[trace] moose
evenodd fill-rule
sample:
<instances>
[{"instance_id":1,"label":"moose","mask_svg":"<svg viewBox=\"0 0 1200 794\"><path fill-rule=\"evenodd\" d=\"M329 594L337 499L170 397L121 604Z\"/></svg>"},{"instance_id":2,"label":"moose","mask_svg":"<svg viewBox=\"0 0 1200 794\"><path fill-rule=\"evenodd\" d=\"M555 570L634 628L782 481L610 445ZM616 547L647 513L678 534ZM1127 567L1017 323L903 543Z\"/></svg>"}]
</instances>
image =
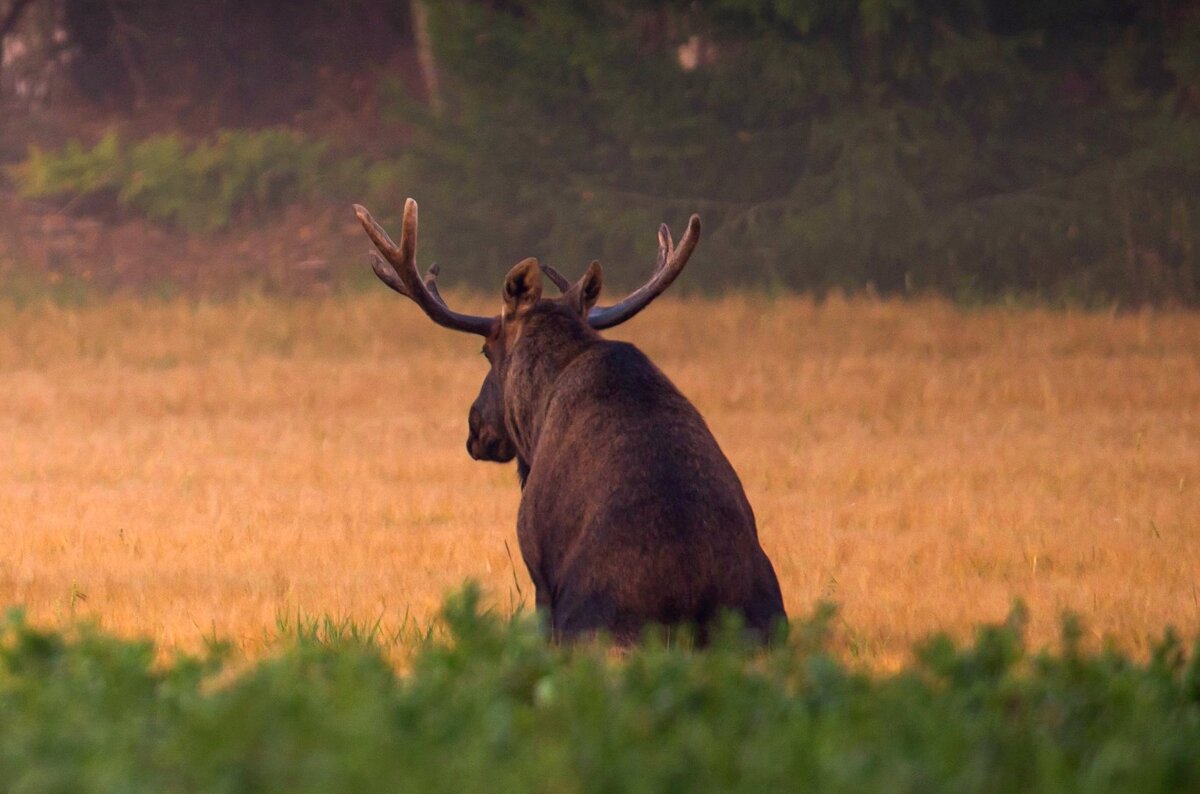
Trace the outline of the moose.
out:
<instances>
[{"instance_id":1,"label":"moose","mask_svg":"<svg viewBox=\"0 0 1200 794\"><path fill-rule=\"evenodd\" d=\"M700 237L700 217L693 215L677 247L666 225L660 225L658 259L651 279L615 305L597 306L603 279L600 263L594 261L573 285L554 269L530 257L513 266L504 281L502 311L491 318L452 311L438 291L436 264L422 278L416 265L417 205L411 197L405 203L399 244L358 204L353 209L378 252L370 254L373 271L386 285L415 302L436 325L480 336L490 368L469 414L468 452L473 459L505 463L516 459L522 491L517 528L519 547L535 589L536 605L556 641L570 642L603 633L619 644L633 644L648 625L691 627L698 642L706 642L713 624L723 610L737 613L751 636L764 643L786 615L775 570L759 543L754 515L739 479L698 411L645 355L631 344L603 339L598 332L631 319L664 291L684 268ZM560 298L543 297L543 275L561 291Z\"/></svg>"}]
</instances>

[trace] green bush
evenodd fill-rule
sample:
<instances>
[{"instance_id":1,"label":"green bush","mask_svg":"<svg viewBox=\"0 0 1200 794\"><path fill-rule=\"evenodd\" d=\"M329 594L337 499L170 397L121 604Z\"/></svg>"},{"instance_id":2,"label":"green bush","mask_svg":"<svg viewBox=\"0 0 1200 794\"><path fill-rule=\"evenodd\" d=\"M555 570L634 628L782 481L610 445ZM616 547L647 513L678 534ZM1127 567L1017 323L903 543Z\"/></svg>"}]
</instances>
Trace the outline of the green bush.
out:
<instances>
[{"instance_id":1,"label":"green bush","mask_svg":"<svg viewBox=\"0 0 1200 794\"><path fill-rule=\"evenodd\" d=\"M239 217L259 218L276 209L331 193L339 194L370 187L366 163L359 158L340 159L333 156L327 143L283 130L244 131L224 130L211 139L192 143L175 134L153 136L132 144L122 143L115 132L108 133L91 150L74 141L59 151L46 151L31 145L27 160L10 171L22 193L28 197L111 198L124 207L157 221L173 224L195 232L210 232L227 227Z\"/></svg>"},{"instance_id":2,"label":"green bush","mask_svg":"<svg viewBox=\"0 0 1200 794\"><path fill-rule=\"evenodd\" d=\"M48 152L35 145L30 145L28 158L24 164L15 167L10 171L24 195L32 197L59 195L81 195L113 190L127 171L117 135L109 132L91 150L87 149L78 141L72 140L60 152Z\"/></svg>"},{"instance_id":3,"label":"green bush","mask_svg":"<svg viewBox=\"0 0 1200 794\"><path fill-rule=\"evenodd\" d=\"M432 29L443 80L445 112L439 117L415 114L411 100L397 98L398 116L420 120L405 191L424 200L429 251L480 281L526 255L541 255L573 273L598 256L615 283L639 284L653 261L656 225L664 219L680 227L690 212L702 213L706 229L687 283L712 289L729 285L816 290L940 291L975 300L1013 293L1084 302L1200 301L1200 124L1195 50L1200 14L1175 4L1055 4L967 0L830 3L823 0L725 0L709 3L627 3L518 0L499 4L448 2L431 5ZM704 42L709 54L687 71L676 53L690 42Z\"/></svg>"},{"instance_id":4,"label":"green bush","mask_svg":"<svg viewBox=\"0 0 1200 794\"><path fill-rule=\"evenodd\" d=\"M63 635L36 629L12 612L0 627L0 788L6 791L748 791L1185 791L1200 785L1200 643L1188 659L1169 633L1148 662L1135 662L1114 651L1093 654L1080 650L1076 625L1066 623L1062 652L1030 654L1023 648L1019 610L1006 624L981 628L973 643L961 647L941 636L923 644L906 670L876 677L850 670L822 648L827 611L793 627L790 640L764 652L749 651L731 629L709 650L696 651L654 640L618 659L595 647L566 649L548 646L528 614L506 620L480 611L476 592L470 588L447 602L440 631L416 643L409 673L396 674L369 632L299 633L273 657L251 666L231 662L224 651L157 664L150 644L118 640L84 627Z\"/></svg>"}]
</instances>

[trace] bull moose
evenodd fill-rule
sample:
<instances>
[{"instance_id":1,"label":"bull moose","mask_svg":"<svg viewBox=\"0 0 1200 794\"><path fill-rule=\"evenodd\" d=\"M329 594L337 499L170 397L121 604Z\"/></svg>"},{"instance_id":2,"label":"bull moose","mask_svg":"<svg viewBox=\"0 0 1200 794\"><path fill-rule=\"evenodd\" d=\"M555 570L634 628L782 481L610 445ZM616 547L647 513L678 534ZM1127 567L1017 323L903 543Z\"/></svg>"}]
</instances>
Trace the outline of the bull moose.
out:
<instances>
[{"instance_id":1,"label":"bull moose","mask_svg":"<svg viewBox=\"0 0 1200 794\"><path fill-rule=\"evenodd\" d=\"M536 591L536 604L557 640L567 641L604 632L623 645L635 641L647 625L692 625L701 643L721 610L736 612L756 638L767 640L775 623L787 619L776 574L758 539L754 515L738 477L697 410L641 351L631 344L606 340L597 333L634 317L669 286L684 268L700 236L700 220L693 214L678 247L665 224L660 226L658 262L650 280L615 305L597 307L603 276L596 261L574 285L532 257L515 265L504 280L502 312L490 318L452 311L438 291L436 264L422 278L416 266L417 204L410 197L405 204L398 246L364 208L355 204L356 215L382 257L372 251L372 268L385 284L415 302L437 325L481 336L490 369L470 410L467 448L473 459L517 463L522 490L517 529L520 549ZM543 297L543 274L563 293L557 298Z\"/></svg>"}]
</instances>

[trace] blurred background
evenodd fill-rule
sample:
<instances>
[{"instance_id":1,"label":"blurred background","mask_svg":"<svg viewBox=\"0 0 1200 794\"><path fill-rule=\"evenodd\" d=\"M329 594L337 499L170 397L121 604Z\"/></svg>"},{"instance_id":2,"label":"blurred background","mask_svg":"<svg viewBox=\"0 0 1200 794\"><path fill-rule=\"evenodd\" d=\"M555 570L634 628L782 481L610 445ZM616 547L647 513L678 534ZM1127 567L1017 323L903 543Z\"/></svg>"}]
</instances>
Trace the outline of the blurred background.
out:
<instances>
[{"instance_id":1,"label":"blurred background","mask_svg":"<svg viewBox=\"0 0 1200 794\"><path fill-rule=\"evenodd\" d=\"M0 289L16 299L49 291L61 301L110 291L226 293L249 287L300 293L346 290L370 282L364 238L347 205L360 201L392 225L405 195L421 202L421 263L441 262L446 284L493 290L511 263L533 254L574 276L599 257L612 284L631 286L651 268L659 221L680 230L691 211L702 214L706 230L683 289L942 294L966 303L1003 299L1084 305L1200 303L1200 2L1104 0L715 0L711 2L340 0L185 2L181 0L0 0Z\"/></svg>"}]
</instances>

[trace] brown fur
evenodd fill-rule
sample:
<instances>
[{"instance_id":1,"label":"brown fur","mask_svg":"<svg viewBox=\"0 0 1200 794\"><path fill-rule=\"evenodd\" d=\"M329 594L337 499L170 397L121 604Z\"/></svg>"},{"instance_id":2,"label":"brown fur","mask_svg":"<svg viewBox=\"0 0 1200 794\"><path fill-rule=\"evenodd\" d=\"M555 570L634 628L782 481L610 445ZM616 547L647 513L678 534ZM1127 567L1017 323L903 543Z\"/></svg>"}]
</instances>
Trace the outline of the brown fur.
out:
<instances>
[{"instance_id":1,"label":"brown fur","mask_svg":"<svg viewBox=\"0 0 1200 794\"><path fill-rule=\"evenodd\" d=\"M468 449L476 459L507 461L517 457L523 489L517 527L520 547L536 589L536 601L557 637L566 639L605 631L621 642L632 642L648 624L695 626L701 641L720 610L736 611L752 631L765 640L775 622L786 619L776 575L758 540L754 516L739 480L699 413L658 368L633 345L604 340L584 320L599 294L602 277L598 263L559 300L541 297L541 274L535 262L529 259L513 268L505 282L505 309L484 346L492 367L471 410Z\"/></svg>"}]
</instances>

